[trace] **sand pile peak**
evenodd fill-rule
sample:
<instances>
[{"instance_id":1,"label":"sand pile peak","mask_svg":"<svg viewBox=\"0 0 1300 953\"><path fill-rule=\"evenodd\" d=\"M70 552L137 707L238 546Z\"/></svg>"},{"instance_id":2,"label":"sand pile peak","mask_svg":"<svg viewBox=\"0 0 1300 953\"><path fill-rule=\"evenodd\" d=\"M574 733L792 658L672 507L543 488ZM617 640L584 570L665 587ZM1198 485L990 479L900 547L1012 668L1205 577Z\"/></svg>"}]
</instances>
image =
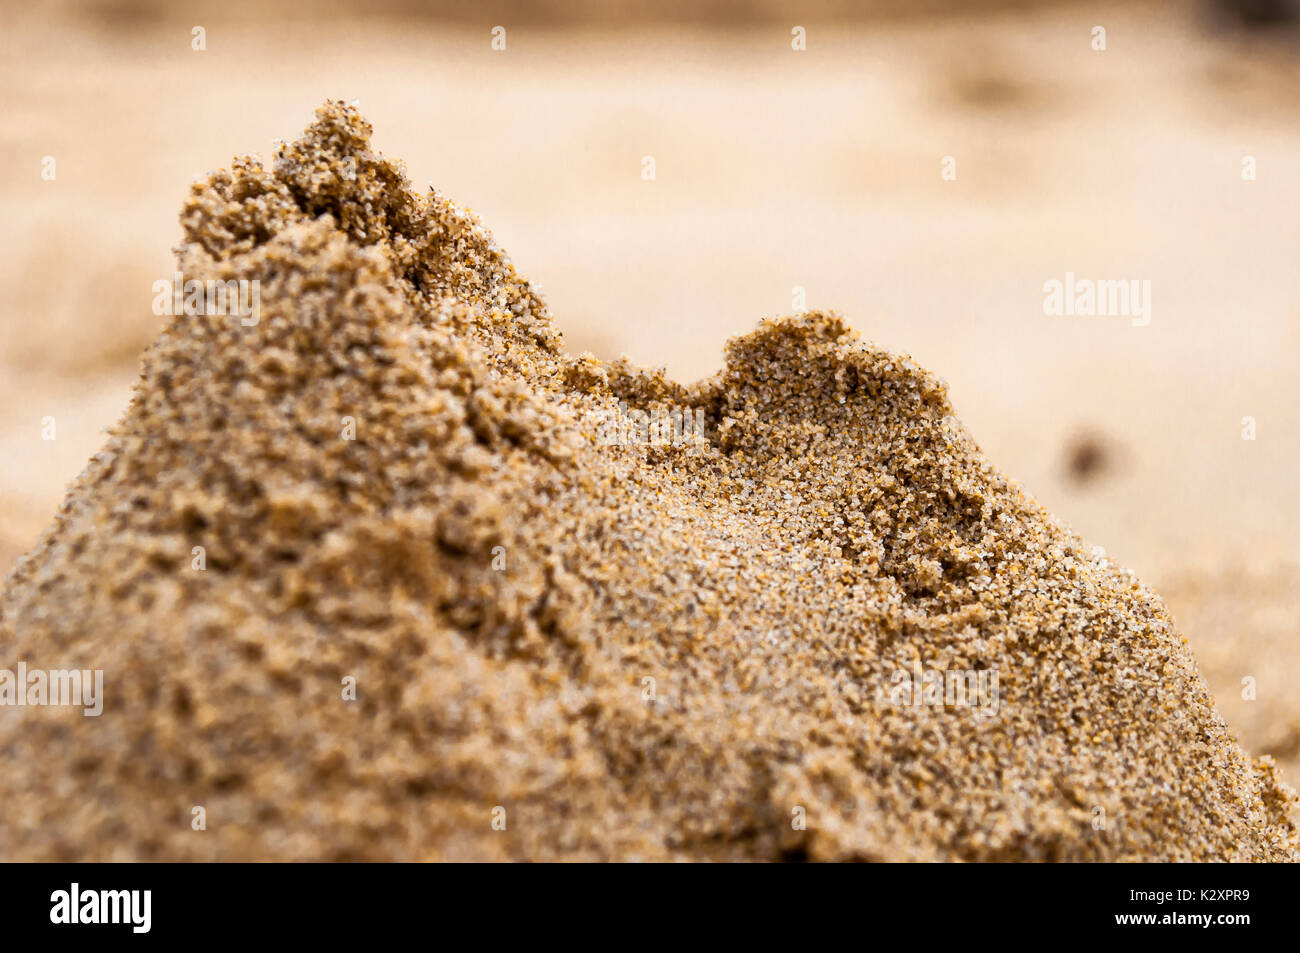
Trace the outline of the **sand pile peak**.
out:
<instances>
[{"instance_id":1,"label":"sand pile peak","mask_svg":"<svg viewBox=\"0 0 1300 953\"><path fill-rule=\"evenodd\" d=\"M565 355L545 306L474 217L436 193L413 193L400 167L374 153L357 110L333 102L268 168L249 158L197 185L184 208L179 270L201 282L259 282L258 315L178 314L146 354L133 404L0 598L0 649L32 667L103 669L104 714L51 707L0 708L0 742L11 758L0 778L0 854L8 858L542 858L1295 859L1290 792L1233 741L1159 598L1085 545L992 468L954 417L943 384L905 359L866 345L831 313L770 320L730 344L719 375L689 387L629 364Z\"/></svg>"}]
</instances>

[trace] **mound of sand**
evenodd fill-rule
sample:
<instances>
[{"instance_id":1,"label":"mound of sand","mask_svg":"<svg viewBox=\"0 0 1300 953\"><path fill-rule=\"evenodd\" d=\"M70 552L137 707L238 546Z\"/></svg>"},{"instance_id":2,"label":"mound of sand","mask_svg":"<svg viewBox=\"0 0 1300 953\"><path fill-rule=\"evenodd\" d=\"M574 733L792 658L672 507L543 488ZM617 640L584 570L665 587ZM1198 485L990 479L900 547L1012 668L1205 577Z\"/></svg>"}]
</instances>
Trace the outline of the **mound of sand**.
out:
<instances>
[{"instance_id":1,"label":"mound of sand","mask_svg":"<svg viewBox=\"0 0 1300 953\"><path fill-rule=\"evenodd\" d=\"M725 370L690 388L630 365L565 355L544 304L472 216L437 193L414 195L399 167L369 150L369 126L353 109L332 103L268 171L250 158L196 186L184 209L179 269L187 279L260 282L258 323L220 315L177 316L147 353L133 403L0 599L0 665L104 670L104 714L63 707L0 707L0 852L5 859L856 858L917 859L1295 859L1290 792L1233 740L1160 600L1127 572L1109 564L989 465L952 415L943 384L906 360L862 344L833 314L771 320L729 345ZM672 409L704 422L701 441L656 429Z\"/></svg>"}]
</instances>

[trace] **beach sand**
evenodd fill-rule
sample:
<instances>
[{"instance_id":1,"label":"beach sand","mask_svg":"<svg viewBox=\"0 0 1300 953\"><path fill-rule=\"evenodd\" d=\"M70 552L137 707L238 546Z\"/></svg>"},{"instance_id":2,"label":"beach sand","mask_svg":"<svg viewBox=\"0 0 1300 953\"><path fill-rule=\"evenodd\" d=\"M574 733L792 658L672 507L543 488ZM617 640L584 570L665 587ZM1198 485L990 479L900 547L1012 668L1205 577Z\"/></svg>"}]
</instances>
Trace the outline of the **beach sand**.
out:
<instances>
[{"instance_id":1,"label":"beach sand","mask_svg":"<svg viewBox=\"0 0 1300 953\"><path fill-rule=\"evenodd\" d=\"M370 128L355 109L333 102L266 166L247 158L195 185L183 209L178 271L197 281L260 281L257 316L175 315L146 354L132 403L0 598L0 644L31 667L103 669L107 703L98 719L67 708L15 708L0 717L0 746L11 754L0 784L7 859L587 859L1295 860L1292 796L1267 759L1245 755L1216 709L1191 653L1160 598L996 471L953 412L946 384L906 358L864 343L838 315L816 310L766 321L728 343L722 371L689 387L633 363L567 353L546 305L474 216L439 193L410 191L401 168L370 150ZM703 434L642 427L675 409L703 422ZM930 691L934 675L969 677L979 696Z\"/></svg>"}]
</instances>

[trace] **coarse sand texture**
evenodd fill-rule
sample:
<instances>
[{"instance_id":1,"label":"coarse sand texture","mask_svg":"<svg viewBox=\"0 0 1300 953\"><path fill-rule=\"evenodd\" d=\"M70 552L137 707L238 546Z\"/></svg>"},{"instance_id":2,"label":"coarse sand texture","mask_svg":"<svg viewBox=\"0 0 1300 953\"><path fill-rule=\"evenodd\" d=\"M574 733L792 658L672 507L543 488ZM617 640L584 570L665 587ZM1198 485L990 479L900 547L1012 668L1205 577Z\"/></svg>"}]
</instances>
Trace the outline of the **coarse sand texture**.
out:
<instances>
[{"instance_id":1,"label":"coarse sand texture","mask_svg":"<svg viewBox=\"0 0 1300 953\"><path fill-rule=\"evenodd\" d=\"M353 108L332 102L268 170L249 157L195 186L185 206L178 268L188 280L259 281L256 323L225 315L176 315L147 353L131 407L68 494L53 525L8 578L0 605L0 667L103 669L105 703L99 718L72 707L0 707L0 856L7 860L488 859L1295 860L1292 793L1233 740L1160 598L1093 550L989 465L952 413L943 383L905 359L864 344L834 314L768 320L728 345L724 370L689 388L627 363L566 355L543 302L473 216L438 193L414 194L400 167L369 150L370 127ZM704 440L645 439L644 416L701 410ZM996 697L905 692L935 673L967 673Z\"/></svg>"}]
</instances>

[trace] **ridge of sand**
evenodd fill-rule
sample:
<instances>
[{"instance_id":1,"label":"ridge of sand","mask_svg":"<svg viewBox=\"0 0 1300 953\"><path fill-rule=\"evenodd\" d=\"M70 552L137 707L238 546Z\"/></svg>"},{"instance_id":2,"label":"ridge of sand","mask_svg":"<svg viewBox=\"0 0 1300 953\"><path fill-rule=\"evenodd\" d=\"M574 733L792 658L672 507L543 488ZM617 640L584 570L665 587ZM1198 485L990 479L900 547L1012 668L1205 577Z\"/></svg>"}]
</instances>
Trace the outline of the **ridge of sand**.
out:
<instances>
[{"instance_id":1,"label":"ridge of sand","mask_svg":"<svg viewBox=\"0 0 1300 953\"><path fill-rule=\"evenodd\" d=\"M832 313L771 320L729 344L723 372L689 388L628 364L565 355L544 304L473 216L438 194L414 195L400 167L370 151L370 128L354 109L332 102L268 170L248 157L197 185L185 206L179 265L186 278L260 281L260 320L177 316L146 354L133 403L0 597L2 658L34 667L103 669L106 699L102 717L58 707L0 709L0 855L7 859L1172 859L1295 860L1294 794L1235 744L1159 597L1091 549L990 466L953 415L943 383L906 360L864 344ZM703 410L704 444L606 445L619 408ZM900 702L897 672L996 672L996 707ZM206 831L192 829L192 807L206 809Z\"/></svg>"}]
</instances>

